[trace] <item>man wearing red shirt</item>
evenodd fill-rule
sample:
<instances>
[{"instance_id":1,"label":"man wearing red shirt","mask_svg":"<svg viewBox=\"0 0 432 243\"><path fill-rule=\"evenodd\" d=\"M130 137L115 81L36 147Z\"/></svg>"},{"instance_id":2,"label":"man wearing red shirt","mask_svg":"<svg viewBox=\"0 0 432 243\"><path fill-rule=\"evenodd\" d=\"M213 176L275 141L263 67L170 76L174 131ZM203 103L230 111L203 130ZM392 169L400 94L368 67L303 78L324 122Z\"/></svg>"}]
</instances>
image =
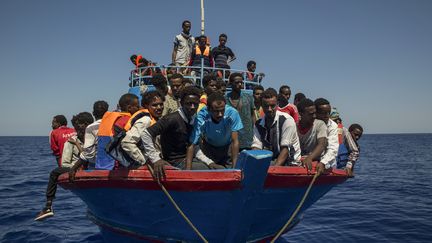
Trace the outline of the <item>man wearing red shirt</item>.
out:
<instances>
[{"instance_id":1,"label":"man wearing red shirt","mask_svg":"<svg viewBox=\"0 0 432 243\"><path fill-rule=\"evenodd\" d=\"M291 91L289 86L285 85L284 85L279 88L278 102L278 106L277 110L287 113L291 116L292 116L296 124L297 122L298 124L299 119L297 107L293 104L289 103L289 99L291 95Z\"/></svg>"},{"instance_id":2,"label":"man wearing red shirt","mask_svg":"<svg viewBox=\"0 0 432 243\"><path fill-rule=\"evenodd\" d=\"M53 154L56 158L58 166L61 167L61 158L65 142L71 137L75 135L76 135L75 129L67 127L67 121L64 115L57 115L53 117L52 123L52 127L53 129L50 134L50 146L53 152Z\"/></svg>"}]
</instances>

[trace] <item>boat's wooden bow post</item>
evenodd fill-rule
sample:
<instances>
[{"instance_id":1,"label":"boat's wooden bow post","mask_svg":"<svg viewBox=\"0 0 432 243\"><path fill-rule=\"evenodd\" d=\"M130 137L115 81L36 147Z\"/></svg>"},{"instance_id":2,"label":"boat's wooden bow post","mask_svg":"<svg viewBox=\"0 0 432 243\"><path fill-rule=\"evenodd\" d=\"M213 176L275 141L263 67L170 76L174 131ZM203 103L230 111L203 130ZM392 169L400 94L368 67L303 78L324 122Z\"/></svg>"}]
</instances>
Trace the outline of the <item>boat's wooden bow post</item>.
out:
<instances>
[{"instance_id":1,"label":"boat's wooden bow post","mask_svg":"<svg viewBox=\"0 0 432 243\"><path fill-rule=\"evenodd\" d=\"M252 221L253 222L252 218L254 217L253 210L256 207L258 195L263 191L264 183L266 179L268 170L272 156L271 151L259 150L242 151L236 165L236 169L242 169L242 190L237 199L237 204L232 206L232 216L230 223L229 230L224 241L225 242L246 242L249 232Z\"/></svg>"}]
</instances>

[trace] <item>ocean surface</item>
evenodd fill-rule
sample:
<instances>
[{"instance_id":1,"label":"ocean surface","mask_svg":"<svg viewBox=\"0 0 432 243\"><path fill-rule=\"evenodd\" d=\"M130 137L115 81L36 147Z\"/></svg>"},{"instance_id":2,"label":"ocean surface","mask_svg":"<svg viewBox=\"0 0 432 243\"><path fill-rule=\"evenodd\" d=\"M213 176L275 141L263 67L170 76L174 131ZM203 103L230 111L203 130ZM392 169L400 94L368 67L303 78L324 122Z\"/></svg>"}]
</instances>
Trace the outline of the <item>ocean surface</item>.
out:
<instances>
[{"instance_id":1,"label":"ocean surface","mask_svg":"<svg viewBox=\"0 0 432 243\"><path fill-rule=\"evenodd\" d=\"M304 213L302 221L291 231L283 236L285 242L432 242L432 134L405 134L403 135L364 135L360 141L361 149L360 160L356 168L356 177L334 188ZM45 191L50 170L56 167L56 162L50 151L47 137L0 137L0 242L104 242L97 228L86 218L86 205L67 190L59 189L54 204L55 216L42 222L35 222L34 217L45 204Z\"/></svg>"}]
</instances>

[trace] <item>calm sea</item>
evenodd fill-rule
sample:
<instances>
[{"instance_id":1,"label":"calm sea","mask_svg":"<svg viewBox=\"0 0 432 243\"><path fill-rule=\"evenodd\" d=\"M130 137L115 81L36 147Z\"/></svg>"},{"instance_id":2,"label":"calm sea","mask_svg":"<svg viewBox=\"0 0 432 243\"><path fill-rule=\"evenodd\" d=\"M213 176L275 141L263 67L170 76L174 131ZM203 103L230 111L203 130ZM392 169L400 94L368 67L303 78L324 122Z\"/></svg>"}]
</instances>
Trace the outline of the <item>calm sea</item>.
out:
<instances>
[{"instance_id":1,"label":"calm sea","mask_svg":"<svg viewBox=\"0 0 432 243\"><path fill-rule=\"evenodd\" d=\"M362 151L360 161L356 170L356 177L333 189L304 213L302 220L294 229L284 236L285 241L292 242L432 242L432 134L409 134L405 135L364 135L360 142ZM54 206L55 217L42 222L36 222L32 219L44 205L44 192L46 187L49 171L55 167L55 161L50 152L47 137L0 137L0 242L104 242L96 227L86 217L86 206L70 192L59 189Z\"/></svg>"}]
</instances>

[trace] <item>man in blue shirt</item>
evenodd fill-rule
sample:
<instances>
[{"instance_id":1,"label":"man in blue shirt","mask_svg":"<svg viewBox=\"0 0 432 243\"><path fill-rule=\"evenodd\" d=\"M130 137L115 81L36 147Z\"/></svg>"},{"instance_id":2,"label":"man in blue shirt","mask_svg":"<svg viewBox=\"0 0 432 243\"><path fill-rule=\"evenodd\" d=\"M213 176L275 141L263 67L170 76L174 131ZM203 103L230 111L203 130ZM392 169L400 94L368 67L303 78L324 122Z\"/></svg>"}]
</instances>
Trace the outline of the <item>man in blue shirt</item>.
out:
<instances>
[{"instance_id":1,"label":"man in blue shirt","mask_svg":"<svg viewBox=\"0 0 432 243\"><path fill-rule=\"evenodd\" d=\"M239 150L238 131L242 129L243 125L238 112L233 107L227 106L224 96L216 91L208 97L207 106L202 109L198 114L190 139L186 157L186 169L191 169L192 162L194 155L196 145L199 145L196 155L196 159L202 161L211 169L225 168L227 166L235 167ZM231 146L231 157L232 165L229 165L228 158L229 160L228 151Z\"/></svg>"}]
</instances>

